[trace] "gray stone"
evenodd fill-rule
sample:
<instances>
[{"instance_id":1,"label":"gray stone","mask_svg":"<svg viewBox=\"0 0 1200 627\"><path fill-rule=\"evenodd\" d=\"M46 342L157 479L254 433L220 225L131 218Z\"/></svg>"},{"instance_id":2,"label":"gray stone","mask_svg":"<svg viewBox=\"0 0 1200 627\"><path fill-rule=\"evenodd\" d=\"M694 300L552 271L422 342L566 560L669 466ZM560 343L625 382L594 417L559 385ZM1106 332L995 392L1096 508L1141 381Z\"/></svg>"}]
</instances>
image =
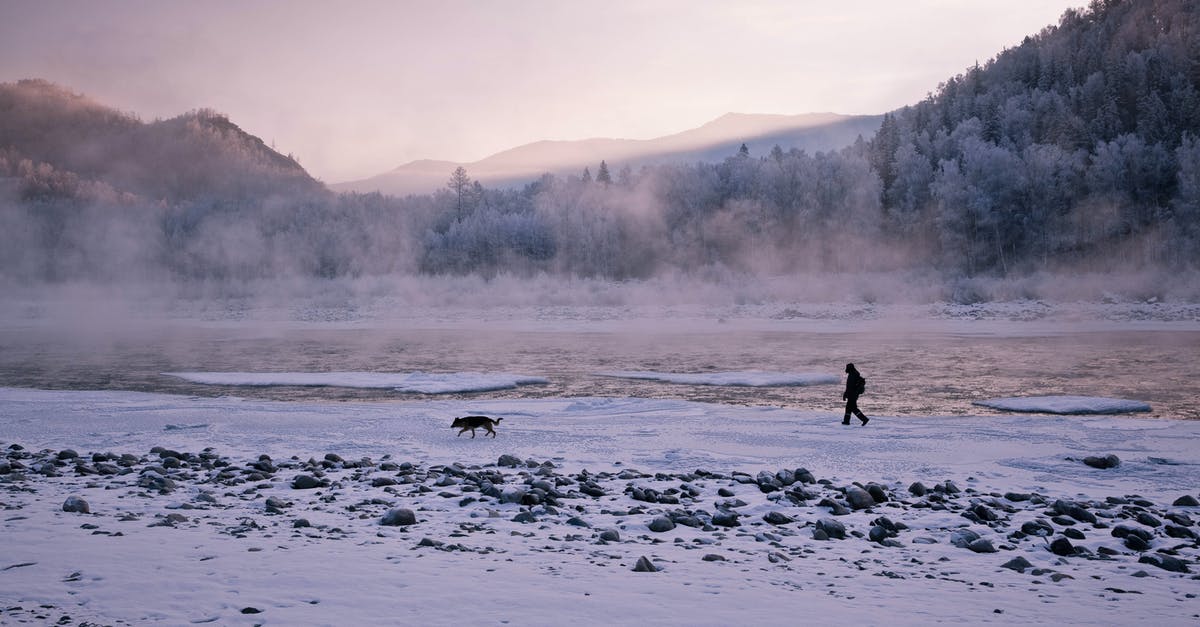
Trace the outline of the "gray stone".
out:
<instances>
[{"instance_id":1,"label":"gray stone","mask_svg":"<svg viewBox=\"0 0 1200 627\"><path fill-rule=\"evenodd\" d=\"M523 465L522 460L515 456L507 454L502 454L498 460L497 465L508 467L517 467Z\"/></svg>"},{"instance_id":2,"label":"gray stone","mask_svg":"<svg viewBox=\"0 0 1200 627\"><path fill-rule=\"evenodd\" d=\"M325 484L320 480L310 475L304 474L295 476L290 486L294 489L313 489L323 487Z\"/></svg>"},{"instance_id":3,"label":"gray stone","mask_svg":"<svg viewBox=\"0 0 1200 627\"><path fill-rule=\"evenodd\" d=\"M1172 504L1173 506L1182 507L1200 507L1200 502L1193 495L1184 495L1175 500Z\"/></svg>"},{"instance_id":4,"label":"gray stone","mask_svg":"<svg viewBox=\"0 0 1200 627\"><path fill-rule=\"evenodd\" d=\"M1051 552L1060 556L1070 556L1075 554L1075 548L1067 538L1061 537L1052 541L1049 547Z\"/></svg>"},{"instance_id":5,"label":"gray stone","mask_svg":"<svg viewBox=\"0 0 1200 627\"><path fill-rule=\"evenodd\" d=\"M605 529L599 533L599 539L606 542L620 542L620 536L619 531L612 529Z\"/></svg>"},{"instance_id":6,"label":"gray stone","mask_svg":"<svg viewBox=\"0 0 1200 627\"><path fill-rule=\"evenodd\" d=\"M1114 468L1120 465L1120 460L1115 454L1108 454L1103 456L1089 456L1084 458L1083 462L1090 467L1101 469L1109 469Z\"/></svg>"},{"instance_id":7,"label":"gray stone","mask_svg":"<svg viewBox=\"0 0 1200 627\"><path fill-rule=\"evenodd\" d=\"M969 529L959 529L952 532L951 537L951 544L960 548L968 548L971 543L981 538L977 533Z\"/></svg>"},{"instance_id":8,"label":"gray stone","mask_svg":"<svg viewBox=\"0 0 1200 627\"><path fill-rule=\"evenodd\" d=\"M726 561L726 558L724 556L717 554L710 553L703 556L701 560L709 562L718 561Z\"/></svg>"},{"instance_id":9,"label":"gray stone","mask_svg":"<svg viewBox=\"0 0 1200 627\"><path fill-rule=\"evenodd\" d=\"M90 506L86 500L76 496L69 496L64 502L61 509L65 512L75 513L90 514Z\"/></svg>"},{"instance_id":10,"label":"gray stone","mask_svg":"<svg viewBox=\"0 0 1200 627\"><path fill-rule=\"evenodd\" d=\"M848 502L851 507L856 510L864 509L874 506L876 502L869 492L856 486L852 486L847 489L845 494Z\"/></svg>"},{"instance_id":11,"label":"gray stone","mask_svg":"<svg viewBox=\"0 0 1200 627\"><path fill-rule=\"evenodd\" d=\"M1171 572L1184 573L1190 573L1187 563L1177 558L1165 554L1153 553L1155 554L1144 555L1139 558L1139 563L1146 563Z\"/></svg>"},{"instance_id":12,"label":"gray stone","mask_svg":"<svg viewBox=\"0 0 1200 627\"><path fill-rule=\"evenodd\" d=\"M1024 573L1025 570L1034 567L1025 557L1018 556L1003 564L1001 567L1013 570L1017 572Z\"/></svg>"},{"instance_id":13,"label":"gray stone","mask_svg":"<svg viewBox=\"0 0 1200 627\"><path fill-rule=\"evenodd\" d=\"M659 516L651 521L648 526L651 531L658 532L660 533L673 530L676 525L670 518L663 516Z\"/></svg>"},{"instance_id":14,"label":"gray stone","mask_svg":"<svg viewBox=\"0 0 1200 627\"><path fill-rule=\"evenodd\" d=\"M978 553L994 553L996 550L990 541L985 538L978 538L967 545L968 550Z\"/></svg>"},{"instance_id":15,"label":"gray stone","mask_svg":"<svg viewBox=\"0 0 1200 627\"><path fill-rule=\"evenodd\" d=\"M638 559L638 560L633 570L635 572L658 572L659 570L647 557L643 556Z\"/></svg>"},{"instance_id":16,"label":"gray stone","mask_svg":"<svg viewBox=\"0 0 1200 627\"><path fill-rule=\"evenodd\" d=\"M928 492L928 488L922 483L920 481L916 481L909 486L908 490L912 495L920 497L926 495Z\"/></svg>"},{"instance_id":17,"label":"gray stone","mask_svg":"<svg viewBox=\"0 0 1200 627\"><path fill-rule=\"evenodd\" d=\"M835 539L845 539L846 535L846 531L845 527L841 522L828 518L824 518L817 521L816 528L824 533L828 538Z\"/></svg>"},{"instance_id":18,"label":"gray stone","mask_svg":"<svg viewBox=\"0 0 1200 627\"><path fill-rule=\"evenodd\" d=\"M773 510L763 516L763 520L768 523L774 525L785 525L794 522L794 519L778 511Z\"/></svg>"},{"instance_id":19,"label":"gray stone","mask_svg":"<svg viewBox=\"0 0 1200 627\"><path fill-rule=\"evenodd\" d=\"M405 508L392 508L382 517L380 524L386 526L408 526L416 524L417 520L415 514L412 510Z\"/></svg>"},{"instance_id":20,"label":"gray stone","mask_svg":"<svg viewBox=\"0 0 1200 627\"><path fill-rule=\"evenodd\" d=\"M889 497L885 489L880 485L872 483L867 485L866 489L876 503L884 503L889 501Z\"/></svg>"},{"instance_id":21,"label":"gray stone","mask_svg":"<svg viewBox=\"0 0 1200 627\"><path fill-rule=\"evenodd\" d=\"M1124 545L1128 548L1135 551L1141 552L1149 550L1151 548L1149 542L1140 536L1135 534L1129 534L1124 539Z\"/></svg>"},{"instance_id":22,"label":"gray stone","mask_svg":"<svg viewBox=\"0 0 1200 627\"><path fill-rule=\"evenodd\" d=\"M735 527L740 525L737 512L720 510L713 514L711 521L713 525L725 527Z\"/></svg>"}]
</instances>

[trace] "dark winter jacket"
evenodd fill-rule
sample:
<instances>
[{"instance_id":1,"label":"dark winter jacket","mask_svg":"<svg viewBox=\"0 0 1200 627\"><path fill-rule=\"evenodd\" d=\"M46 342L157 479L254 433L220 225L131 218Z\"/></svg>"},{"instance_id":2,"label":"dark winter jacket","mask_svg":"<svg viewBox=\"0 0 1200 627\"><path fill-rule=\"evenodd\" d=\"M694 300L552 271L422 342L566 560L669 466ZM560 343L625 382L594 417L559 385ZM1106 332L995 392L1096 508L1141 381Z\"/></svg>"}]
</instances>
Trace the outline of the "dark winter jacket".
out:
<instances>
[{"instance_id":1,"label":"dark winter jacket","mask_svg":"<svg viewBox=\"0 0 1200 627\"><path fill-rule=\"evenodd\" d=\"M844 398L857 397L863 393L865 388L865 379L861 376L857 370L849 370L846 383L846 389L844 393Z\"/></svg>"}]
</instances>

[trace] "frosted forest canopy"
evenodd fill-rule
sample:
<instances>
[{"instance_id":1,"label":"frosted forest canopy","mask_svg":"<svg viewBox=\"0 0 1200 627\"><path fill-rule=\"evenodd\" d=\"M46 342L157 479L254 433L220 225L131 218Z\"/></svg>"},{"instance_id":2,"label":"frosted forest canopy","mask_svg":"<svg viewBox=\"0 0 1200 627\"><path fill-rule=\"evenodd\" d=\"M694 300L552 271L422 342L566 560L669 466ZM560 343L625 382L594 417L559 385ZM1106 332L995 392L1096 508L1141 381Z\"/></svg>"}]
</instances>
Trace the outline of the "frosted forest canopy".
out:
<instances>
[{"instance_id":1,"label":"frosted forest canopy","mask_svg":"<svg viewBox=\"0 0 1200 627\"><path fill-rule=\"evenodd\" d=\"M473 181L467 171L448 172L447 187L433 194L400 198L369 194L332 194L289 156L285 158L216 112L200 110L169 120L141 121L39 79L0 85L0 276L18 282L182 280L235 281L289 277L343 278L383 275L508 274L628 279L715 269L756 274L914 270L935 270L947 277L1020 275L1040 271L1172 269L1193 271L1200 263L1200 4L1183 0L1111 1L1068 12L1054 25L939 86L926 100L886 115L879 132L839 151L811 154L777 147L768 154L738 152L720 162L662 165L631 170L597 155L595 168L567 178L547 175L519 189L488 189Z\"/></svg>"}]
</instances>

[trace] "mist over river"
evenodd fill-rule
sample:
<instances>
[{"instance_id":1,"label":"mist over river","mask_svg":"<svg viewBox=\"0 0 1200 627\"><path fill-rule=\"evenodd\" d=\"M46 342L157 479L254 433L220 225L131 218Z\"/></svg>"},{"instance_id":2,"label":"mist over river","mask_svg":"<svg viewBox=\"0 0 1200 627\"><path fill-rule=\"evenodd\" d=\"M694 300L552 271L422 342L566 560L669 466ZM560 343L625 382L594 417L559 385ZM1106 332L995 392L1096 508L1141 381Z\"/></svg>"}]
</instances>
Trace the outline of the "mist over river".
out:
<instances>
[{"instance_id":1,"label":"mist over river","mask_svg":"<svg viewBox=\"0 0 1200 627\"><path fill-rule=\"evenodd\" d=\"M566 321L499 324L487 321L332 324L135 324L115 331L87 332L11 319L0 327L0 386L85 390L127 390L203 396L232 396L280 400L365 400L392 402L431 397L385 389L281 386L257 387L194 384L162 373L187 371L276 373L375 372L400 373L504 372L544 378L548 383L497 391L442 395L438 398L636 397L681 399L721 404L783 407L841 414L841 384L764 387L690 385L604 376L617 370L674 373L766 372L827 374L843 379L843 364L854 361L869 383L859 405L871 416L990 415L997 411L972 405L973 401L1010 396L1075 395L1126 398L1151 403L1147 418L1200 419L1196 382L1200 376L1200 331L1191 326L1143 329L1134 324L1092 329L987 322L898 325L837 321L821 325L738 321Z\"/></svg>"}]
</instances>

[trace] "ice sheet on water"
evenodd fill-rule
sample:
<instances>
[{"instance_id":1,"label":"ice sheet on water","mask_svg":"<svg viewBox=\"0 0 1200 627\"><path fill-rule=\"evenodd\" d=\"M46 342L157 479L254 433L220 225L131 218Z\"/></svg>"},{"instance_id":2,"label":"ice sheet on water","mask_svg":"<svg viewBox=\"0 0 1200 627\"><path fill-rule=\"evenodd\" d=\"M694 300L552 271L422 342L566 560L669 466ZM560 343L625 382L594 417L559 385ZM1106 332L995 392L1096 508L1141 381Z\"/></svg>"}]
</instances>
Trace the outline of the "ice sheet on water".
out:
<instances>
[{"instance_id":1,"label":"ice sheet on water","mask_svg":"<svg viewBox=\"0 0 1200 627\"><path fill-rule=\"evenodd\" d=\"M839 376L819 373L788 373L753 371L697 373L671 373L648 371L615 371L598 373L601 376L642 380L650 380L689 385L756 387L797 386L806 386L839 383Z\"/></svg>"},{"instance_id":2,"label":"ice sheet on water","mask_svg":"<svg viewBox=\"0 0 1200 627\"><path fill-rule=\"evenodd\" d=\"M1116 414L1153 411L1149 404L1140 401L1100 397L1062 395L1058 396L1011 397L976 401L976 405L1007 411L1061 414Z\"/></svg>"},{"instance_id":3,"label":"ice sheet on water","mask_svg":"<svg viewBox=\"0 0 1200 627\"><path fill-rule=\"evenodd\" d=\"M437 394L480 392L515 388L522 385L545 384L549 381L540 377L506 373L459 372L455 373L429 373L417 371L409 373L341 372L312 373L300 372L255 373L249 372L167 372L162 374L179 378L195 383L210 385L243 386L316 386L387 389L410 393Z\"/></svg>"}]
</instances>

